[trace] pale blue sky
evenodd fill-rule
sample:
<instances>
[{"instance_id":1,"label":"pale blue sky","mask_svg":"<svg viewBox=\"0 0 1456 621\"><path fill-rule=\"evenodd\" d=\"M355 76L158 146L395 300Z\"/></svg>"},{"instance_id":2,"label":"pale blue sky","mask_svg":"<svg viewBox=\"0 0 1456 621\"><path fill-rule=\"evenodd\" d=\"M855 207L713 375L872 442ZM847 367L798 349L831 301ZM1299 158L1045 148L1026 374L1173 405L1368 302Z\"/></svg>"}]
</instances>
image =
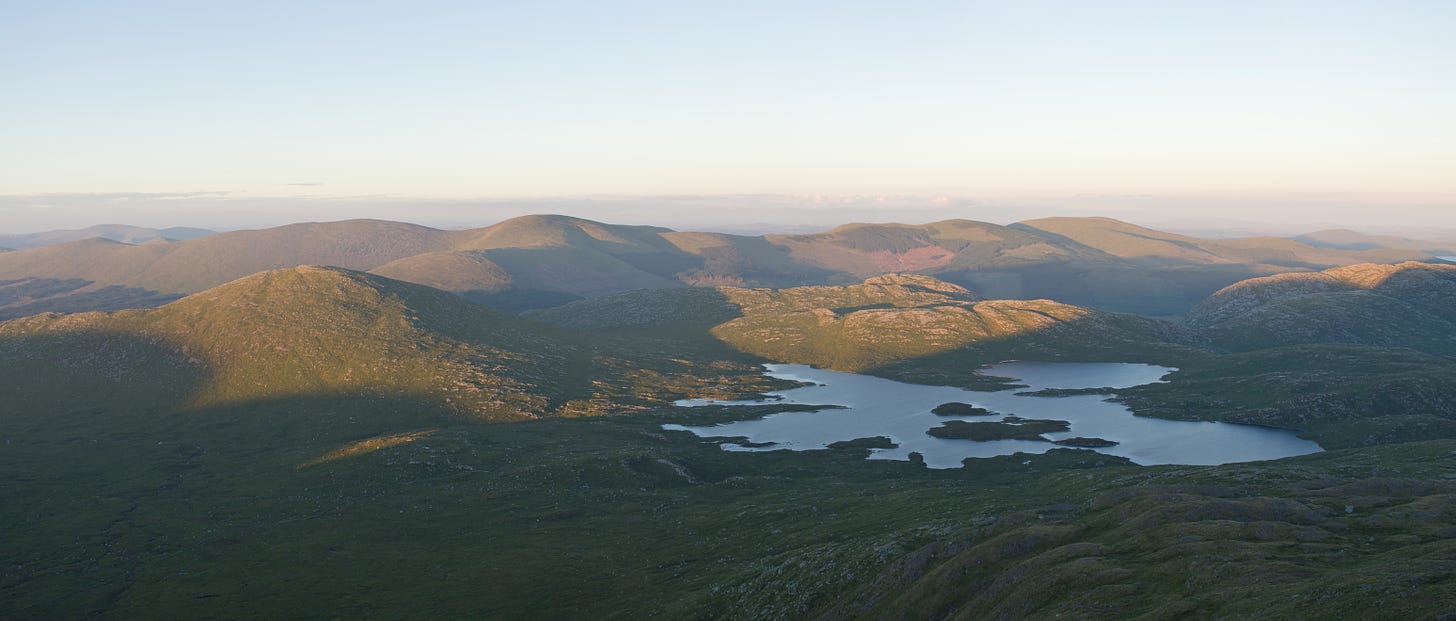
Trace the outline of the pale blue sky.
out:
<instances>
[{"instance_id":1,"label":"pale blue sky","mask_svg":"<svg viewBox=\"0 0 1456 621\"><path fill-rule=\"evenodd\" d=\"M1456 1L1356 1L640 2L276 2L11 0L0 5L0 198L0 229L129 220L128 214L162 218L177 204L175 224L217 225L229 200L151 204L136 213L109 200L119 193L230 192L233 198L313 197L285 211L294 219L348 217L347 209L308 210L360 194L445 201L601 194L633 196L743 194L945 196L1055 211L1077 209L1071 196L1166 196L1166 210L1195 219L1245 209L1244 219L1269 216L1270 201L1293 195L1285 218L1320 210L1314 194L1391 208L1411 219L1456 226ZM97 193L90 207L66 202L16 197ZM461 217L404 211L398 220Z\"/></svg>"}]
</instances>

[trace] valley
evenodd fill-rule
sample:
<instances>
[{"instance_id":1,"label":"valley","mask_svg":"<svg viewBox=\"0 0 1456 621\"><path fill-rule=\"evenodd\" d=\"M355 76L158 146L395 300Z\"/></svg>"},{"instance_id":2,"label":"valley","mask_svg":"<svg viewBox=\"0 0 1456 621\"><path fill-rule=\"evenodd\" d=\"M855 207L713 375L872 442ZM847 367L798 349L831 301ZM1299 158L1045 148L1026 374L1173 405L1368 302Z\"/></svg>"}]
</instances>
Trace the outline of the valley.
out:
<instances>
[{"instance_id":1,"label":"valley","mask_svg":"<svg viewBox=\"0 0 1456 621\"><path fill-rule=\"evenodd\" d=\"M1229 463L1268 460L1319 452L1318 444L1295 437L1295 432L1247 425L1169 420L1135 416L1103 394L1066 396L1033 396L1021 391L1110 388L1113 396L1120 390L1153 383L1173 369L1123 363L1004 363L979 372L1030 384L995 392L974 392L955 388L906 384L874 377L822 370L803 365L769 365L768 376L810 385L768 393L772 404L827 405L826 410L781 412L765 418L703 427L668 425L665 429L690 432L705 438L725 438L724 449L749 451L814 450L864 438L883 438L889 442L872 450L868 458L914 461L931 468L960 468L966 459L1042 453L1074 438L1096 450L1138 464L1219 465ZM964 416L936 410L938 404L970 401L981 410ZM765 403L760 401L708 401L701 405L744 405ZM979 427L982 433L949 433Z\"/></svg>"},{"instance_id":2,"label":"valley","mask_svg":"<svg viewBox=\"0 0 1456 621\"><path fill-rule=\"evenodd\" d=\"M0 16L0 621L262 620L867 621L1456 621L1456 44L1456 2L481 2L5 2Z\"/></svg>"},{"instance_id":3,"label":"valley","mask_svg":"<svg viewBox=\"0 0 1456 621\"><path fill-rule=\"evenodd\" d=\"M705 252L726 237L540 217L459 233L384 223L284 227L293 236L335 235L307 252L348 266L289 265L291 253L251 251L238 263L205 240L246 247L264 233L222 233L186 242L61 244L20 251L12 300L52 301L80 295L104 267L115 286L189 294L153 308L28 315L0 323L0 521L11 535L0 539L0 618L264 617L943 618L1168 618L1247 615L1422 618L1456 607L1449 584L1456 543L1456 366L1447 343L1454 268L1433 261L1322 265L1356 256L1309 254L1299 268L1275 268L1269 244L1168 238L1110 221L1036 221L999 229L964 223L847 226L821 235L725 239L752 256ZM1175 268L1229 276L1228 264L1297 271L1221 284L1175 319L1050 299L1000 299L951 267L1056 255L1077 250L1059 269L1113 269L1146 276ZM1119 290L1123 306L1157 307L1160 292ZM39 267L40 251L54 252L67 269ZM1082 240L1047 249L1047 234Z\"/></svg>"}]
</instances>

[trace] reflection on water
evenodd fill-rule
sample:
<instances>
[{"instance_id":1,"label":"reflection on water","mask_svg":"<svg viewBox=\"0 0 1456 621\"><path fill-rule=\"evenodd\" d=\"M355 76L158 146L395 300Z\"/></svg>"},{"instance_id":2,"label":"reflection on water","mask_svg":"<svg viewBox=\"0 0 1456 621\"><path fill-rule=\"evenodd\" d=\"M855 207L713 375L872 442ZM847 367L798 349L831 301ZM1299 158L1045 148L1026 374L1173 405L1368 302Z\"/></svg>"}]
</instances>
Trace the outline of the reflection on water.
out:
<instances>
[{"instance_id":1,"label":"reflection on water","mask_svg":"<svg viewBox=\"0 0 1456 621\"><path fill-rule=\"evenodd\" d=\"M1205 465L1273 459L1321 451L1317 444L1299 438L1291 431L1225 423L1176 421L1133 416L1123 405L1106 401L1107 395L1056 397L1017 396L1016 392L1055 388L1122 388L1155 382L1174 369L1144 364L1011 362L990 367L984 374L1016 378L1030 387L990 393L949 387L908 384L876 377L823 370L803 365L765 365L772 377L810 382L814 385L769 393L783 403L845 406L841 409L781 413L758 419L703 427L664 425L664 429L688 431L703 437L745 437L750 444L774 443L765 447L750 448L735 444L724 444L725 450L819 450L834 442L879 436L891 437L897 448L873 450L870 459L907 460L910 452L920 452L930 468L955 468L967 457L987 457L1017 453L1042 453L1058 445L1033 440L976 441L934 438L925 432L948 420L997 421L1008 415L1031 419L1053 419L1071 422L1070 431L1044 434L1050 440L1078 437L1109 439L1120 444L1096 451L1127 458L1141 465L1172 464ZM930 413L932 408L946 402L965 402L996 412L990 416L941 416ZM688 405L759 403L694 400L678 403Z\"/></svg>"}]
</instances>

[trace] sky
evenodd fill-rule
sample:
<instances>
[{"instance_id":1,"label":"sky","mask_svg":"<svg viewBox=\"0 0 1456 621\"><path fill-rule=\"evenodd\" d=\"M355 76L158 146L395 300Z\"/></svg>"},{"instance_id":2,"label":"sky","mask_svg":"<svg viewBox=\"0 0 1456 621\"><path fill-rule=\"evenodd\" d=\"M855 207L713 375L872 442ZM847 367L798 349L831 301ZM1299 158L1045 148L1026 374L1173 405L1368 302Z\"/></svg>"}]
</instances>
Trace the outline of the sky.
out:
<instances>
[{"instance_id":1,"label":"sky","mask_svg":"<svg viewBox=\"0 0 1456 621\"><path fill-rule=\"evenodd\" d=\"M836 220L924 221L952 217L1007 221L1047 215L1113 215L1156 224L1456 227L1456 1L1322 0L831 2L413 1L279 2L12 0L0 4L0 233L114 222L234 228L310 220L380 217L446 226L476 226L521 213L552 211L622 222L657 222L681 226L809 225Z\"/></svg>"}]
</instances>

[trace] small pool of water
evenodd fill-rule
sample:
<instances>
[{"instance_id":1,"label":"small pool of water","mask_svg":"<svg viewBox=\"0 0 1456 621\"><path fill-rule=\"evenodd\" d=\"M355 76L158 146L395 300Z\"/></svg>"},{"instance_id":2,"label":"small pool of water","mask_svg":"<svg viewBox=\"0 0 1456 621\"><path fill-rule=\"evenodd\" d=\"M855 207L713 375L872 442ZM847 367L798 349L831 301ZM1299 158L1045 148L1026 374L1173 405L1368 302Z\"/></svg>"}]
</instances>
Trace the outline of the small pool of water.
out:
<instances>
[{"instance_id":1,"label":"small pool of water","mask_svg":"<svg viewBox=\"0 0 1456 621\"><path fill-rule=\"evenodd\" d=\"M1042 453L1059 445L1035 440L997 440L984 442L932 437L926 432L949 420L1000 421L1006 416L1069 421L1070 431L1043 434L1047 439L1099 438L1120 443L1116 446L1094 449L1105 454L1125 457L1141 465L1173 464L1206 465L1266 460L1322 451L1316 443L1298 437L1291 431L1228 423L1177 421L1134 416L1124 405L1107 401L1107 395L1081 395L1061 397L1018 396L1014 393L1053 388L1123 388L1156 382L1174 369L1146 364L1007 362L988 368L984 374L1016 378L1030 387L996 392L979 392L950 387L909 384L876 377L817 369L806 365L766 364L769 376L815 384L768 394L782 403L844 407L806 412L784 412L757 419L707 426L664 425L665 429L691 432L701 437L744 437L750 444L773 443L759 448L725 442L725 450L757 451L822 449L835 442L880 436L890 437L897 447L873 450L870 459L908 460L910 452L920 452L930 468L956 468L967 457L989 457L1017 453ZM930 410L946 402L962 402L993 411L993 416L940 416ZM689 400L679 402L679 406L763 404L759 401L736 402Z\"/></svg>"}]
</instances>

